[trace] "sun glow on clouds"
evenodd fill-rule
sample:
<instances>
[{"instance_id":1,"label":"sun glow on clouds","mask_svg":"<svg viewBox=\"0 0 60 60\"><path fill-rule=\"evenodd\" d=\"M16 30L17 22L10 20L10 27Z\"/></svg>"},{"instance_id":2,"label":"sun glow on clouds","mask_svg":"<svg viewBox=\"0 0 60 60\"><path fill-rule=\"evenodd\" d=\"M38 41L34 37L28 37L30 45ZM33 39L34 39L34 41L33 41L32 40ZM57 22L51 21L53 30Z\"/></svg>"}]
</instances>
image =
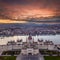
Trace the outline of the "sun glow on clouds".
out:
<instances>
[{"instance_id":1,"label":"sun glow on clouds","mask_svg":"<svg viewBox=\"0 0 60 60\"><path fill-rule=\"evenodd\" d=\"M56 0L8 0L4 1L6 0L1 0L0 3L0 17L2 14L2 19L0 19L0 23L24 23L28 21L23 21L23 19L29 20L27 19L31 18L41 18L48 17L48 18L52 17L55 18L52 16L60 16L60 1ZM12 20L7 19L9 18ZM5 19L4 20L4 18L5 18Z\"/></svg>"},{"instance_id":2,"label":"sun glow on clouds","mask_svg":"<svg viewBox=\"0 0 60 60\"><path fill-rule=\"evenodd\" d=\"M21 9L16 9L16 12L15 13L11 13L11 15L10 16L15 19L26 19L27 17L30 18L36 18L45 17L49 17L54 16L54 12L52 10L48 9L40 9L32 8L34 9L28 8L25 8Z\"/></svg>"},{"instance_id":3,"label":"sun glow on clouds","mask_svg":"<svg viewBox=\"0 0 60 60\"><path fill-rule=\"evenodd\" d=\"M54 16L54 12L50 10L46 9L31 9L25 8L27 9L24 9L20 11L20 9L18 9L14 12L11 12L7 15L10 16L13 20L5 19L0 19L0 23L27 23L27 21L23 21L23 19L32 18L38 18L43 17L41 18L45 17L49 17ZM17 19L15 20L13 19ZM16 9L16 8L15 7L15 9ZM14 11L14 10L13 9L13 11ZM7 12L8 12L8 11L7 10Z\"/></svg>"},{"instance_id":4,"label":"sun glow on clouds","mask_svg":"<svg viewBox=\"0 0 60 60\"><path fill-rule=\"evenodd\" d=\"M28 17L45 17L54 16L53 12L51 11L40 9L41 10L36 10L32 9L34 10L26 10L25 13L22 14L25 15Z\"/></svg>"},{"instance_id":5,"label":"sun glow on clouds","mask_svg":"<svg viewBox=\"0 0 60 60\"><path fill-rule=\"evenodd\" d=\"M14 21L7 19L0 19L0 23L28 23L25 21L16 21L12 20Z\"/></svg>"}]
</instances>

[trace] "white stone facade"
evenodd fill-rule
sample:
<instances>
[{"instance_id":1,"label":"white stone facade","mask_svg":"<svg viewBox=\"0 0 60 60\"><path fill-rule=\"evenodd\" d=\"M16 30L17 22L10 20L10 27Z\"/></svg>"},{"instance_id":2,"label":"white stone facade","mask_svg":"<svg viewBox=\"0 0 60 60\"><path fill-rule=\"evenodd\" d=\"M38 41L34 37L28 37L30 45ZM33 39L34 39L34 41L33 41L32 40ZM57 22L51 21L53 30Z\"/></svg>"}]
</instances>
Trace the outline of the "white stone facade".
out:
<instances>
[{"instance_id":1,"label":"white stone facade","mask_svg":"<svg viewBox=\"0 0 60 60\"><path fill-rule=\"evenodd\" d=\"M28 54L26 55L30 54L35 55L33 54L38 54L39 52L39 50L37 49L29 48L27 49L22 49L21 55L22 54Z\"/></svg>"}]
</instances>

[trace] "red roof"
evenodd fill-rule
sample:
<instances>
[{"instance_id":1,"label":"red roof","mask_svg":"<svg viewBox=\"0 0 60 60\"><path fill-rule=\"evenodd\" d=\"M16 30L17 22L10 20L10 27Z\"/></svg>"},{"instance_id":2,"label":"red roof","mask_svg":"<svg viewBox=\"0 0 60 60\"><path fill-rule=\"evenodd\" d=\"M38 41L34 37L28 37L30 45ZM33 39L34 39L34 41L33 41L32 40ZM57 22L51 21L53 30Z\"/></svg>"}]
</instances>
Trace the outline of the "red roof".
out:
<instances>
[{"instance_id":1,"label":"red roof","mask_svg":"<svg viewBox=\"0 0 60 60\"><path fill-rule=\"evenodd\" d=\"M29 36L28 39L31 40L32 40L32 36Z\"/></svg>"}]
</instances>

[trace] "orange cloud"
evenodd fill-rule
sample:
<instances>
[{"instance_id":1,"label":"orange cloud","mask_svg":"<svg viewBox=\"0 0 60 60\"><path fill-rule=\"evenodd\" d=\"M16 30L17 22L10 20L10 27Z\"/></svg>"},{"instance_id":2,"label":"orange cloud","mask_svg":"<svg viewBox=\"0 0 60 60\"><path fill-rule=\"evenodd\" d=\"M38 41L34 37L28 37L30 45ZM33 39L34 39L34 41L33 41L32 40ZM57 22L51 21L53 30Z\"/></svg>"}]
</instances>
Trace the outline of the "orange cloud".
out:
<instances>
[{"instance_id":1,"label":"orange cloud","mask_svg":"<svg viewBox=\"0 0 60 60\"><path fill-rule=\"evenodd\" d=\"M60 16L60 3L59 3L60 1L57 1L57 0L13 0L13 1L12 0L9 0L9 1L8 0L4 1L4 0L2 0L0 1L0 17L2 15L3 18L18 19L20 20L20 19L32 18L33 17L33 18L40 18L40 17L51 17L51 16ZM8 22L9 23L10 22L11 24L12 22L14 23L19 21L11 21L11 20L2 20L0 19L0 21L1 23L5 23ZM2 21L4 21L2 22ZM9 21L9 22L8 21Z\"/></svg>"},{"instance_id":2,"label":"orange cloud","mask_svg":"<svg viewBox=\"0 0 60 60\"><path fill-rule=\"evenodd\" d=\"M12 20L14 21L7 19L0 19L0 23L28 23L25 21L16 21Z\"/></svg>"}]
</instances>

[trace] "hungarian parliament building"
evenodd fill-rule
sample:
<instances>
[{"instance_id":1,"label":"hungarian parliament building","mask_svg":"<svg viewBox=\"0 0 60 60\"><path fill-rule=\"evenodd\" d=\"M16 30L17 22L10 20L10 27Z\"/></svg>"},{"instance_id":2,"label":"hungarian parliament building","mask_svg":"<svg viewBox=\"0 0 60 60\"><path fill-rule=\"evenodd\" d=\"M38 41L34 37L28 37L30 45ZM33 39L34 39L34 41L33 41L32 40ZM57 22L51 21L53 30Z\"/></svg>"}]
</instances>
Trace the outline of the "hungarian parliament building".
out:
<instances>
[{"instance_id":1,"label":"hungarian parliament building","mask_svg":"<svg viewBox=\"0 0 60 60\"><path fill-rule=\"evenodd\" d=\"M11 50L11 51L14 50L21 50L21 54L33 54L31 55L36 54L40 53L39 52L39 49L43 49L52 50L57 50L57 46L51 41L47 40L44 41L39 39L37 41L33 40L35 39L31 37L33 36L29 35L27 39L26 37L26 41L24 43L22 39L20 40L15 41L17 42L13 41L7 41L9 42L5 45L0 45L0 54L1 56L1 52Z\"/></svg>"}]
</instances>

